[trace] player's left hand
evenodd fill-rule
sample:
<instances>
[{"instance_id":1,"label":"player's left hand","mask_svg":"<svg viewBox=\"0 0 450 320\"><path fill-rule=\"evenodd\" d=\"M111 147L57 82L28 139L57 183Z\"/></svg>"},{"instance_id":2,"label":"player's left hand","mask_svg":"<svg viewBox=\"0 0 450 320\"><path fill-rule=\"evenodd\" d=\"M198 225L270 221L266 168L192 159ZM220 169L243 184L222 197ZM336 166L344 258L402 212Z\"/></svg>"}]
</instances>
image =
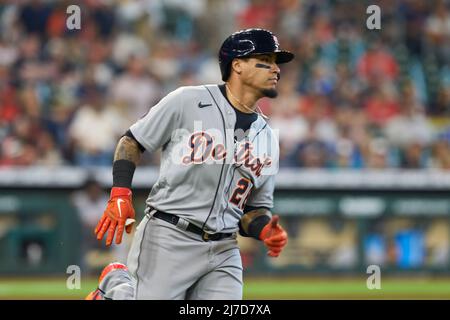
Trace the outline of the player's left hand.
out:
<instances>
[{"instance_id":1,"label":"player's left hand","mask_svg":"<svg viewBox=\"0 0 450 320\"><path fill-rule=\"evenodd\" d=\"M272 257L278 257L281 252L286 244L287 244L288 238L287 232L278 224L279 220L279 215L274 215L270 221L262 230L259 237L264 243L269 250L268 255Z\"/></svg>"}]
</instances>

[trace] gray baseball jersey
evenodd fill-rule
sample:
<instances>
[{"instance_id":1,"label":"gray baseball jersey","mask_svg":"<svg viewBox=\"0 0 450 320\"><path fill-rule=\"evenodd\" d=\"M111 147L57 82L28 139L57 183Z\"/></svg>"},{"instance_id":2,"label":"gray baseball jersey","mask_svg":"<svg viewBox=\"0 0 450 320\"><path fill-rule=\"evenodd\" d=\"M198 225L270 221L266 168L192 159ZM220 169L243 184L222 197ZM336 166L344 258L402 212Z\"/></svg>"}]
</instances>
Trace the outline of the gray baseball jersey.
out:
<instances>
[{"instance_id":1,"label":"gray baseball jersey","mask_svg":"<svg viewBox=\"0 0 450 320\"><path fill-rule=\"evenodd\" d=\"M277 136L260 114L253 123L243 139L235 139L236 113L222 93L217 85L204 85L179 88L166 96L143 117L129 128L135 138L147 151L152 152L162 147L160 175L152 189L147 200L148 205L159 210L177 215L202 228L208 233L225 232L236 232L245 206L273 208L274 175L278 168L279 153Z\"/></svg>"}]
</instances>

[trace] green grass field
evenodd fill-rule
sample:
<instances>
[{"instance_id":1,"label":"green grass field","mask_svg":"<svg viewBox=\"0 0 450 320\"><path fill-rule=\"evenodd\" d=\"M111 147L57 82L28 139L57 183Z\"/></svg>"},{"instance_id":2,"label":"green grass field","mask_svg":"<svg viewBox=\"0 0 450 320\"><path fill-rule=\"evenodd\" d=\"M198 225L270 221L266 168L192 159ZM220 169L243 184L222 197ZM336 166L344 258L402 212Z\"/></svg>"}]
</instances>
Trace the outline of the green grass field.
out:
<instances>
[{"instance_id":1,"label":"green grass field","mask_svg":"<svg viewBox=\"0 0 450 320\"><path fill-rule=\"evenodd\" d=\"M367 290L365 279L360 279L304 278L274 279L259 279L247 278L244 287L244 299L363 299L450 299L450 278L432 279L382 279L381 289ZM82 280L80 289L70 290L66 288L66 280L59 278L37 279L8 279L2 278L0 282L0 299L83 299L96 285L96 279Z\"/></svg>"}]
</instances>

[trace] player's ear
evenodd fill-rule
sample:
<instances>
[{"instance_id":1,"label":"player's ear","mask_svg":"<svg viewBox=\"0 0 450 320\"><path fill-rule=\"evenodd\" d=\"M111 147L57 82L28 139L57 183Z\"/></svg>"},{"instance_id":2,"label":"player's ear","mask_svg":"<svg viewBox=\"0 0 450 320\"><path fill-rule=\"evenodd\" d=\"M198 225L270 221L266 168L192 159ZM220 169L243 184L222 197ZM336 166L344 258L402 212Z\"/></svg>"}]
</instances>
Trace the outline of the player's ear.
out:
<instances>
[{"instance_id":1,"label":"player's ear","mask_svg":"<svg viewBox=\"0 0 450 320\"><path fill-rule=\"evenodd\" d=\"M243 69L243 60L239 59L233 59L231 63L231 67L237 74L241 74Z\"/></svg>"}]
</instances>

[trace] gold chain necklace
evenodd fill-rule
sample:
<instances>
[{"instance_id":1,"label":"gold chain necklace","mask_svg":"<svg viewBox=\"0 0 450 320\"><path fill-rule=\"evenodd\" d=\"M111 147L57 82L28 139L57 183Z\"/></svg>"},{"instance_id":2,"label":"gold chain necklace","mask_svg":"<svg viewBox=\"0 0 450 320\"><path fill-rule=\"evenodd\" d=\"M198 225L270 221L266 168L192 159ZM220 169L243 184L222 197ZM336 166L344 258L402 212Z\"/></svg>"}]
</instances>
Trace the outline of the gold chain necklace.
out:
<instances>
[{"instance_id":1,"label":"gold chain necklace","mask_svg":"<svg viewBox=\"0 0 450 320\"><path fill-rule=\"evenodd\" d=\"M268 119L269 118L265 115L263 113L258 105L256 105L257 112L243 103L233 95L230 89L226 83L225 86L232 98L235 100L243 107L248 111L261 115L264 119Z\"/></svg>"}]
</instances>

